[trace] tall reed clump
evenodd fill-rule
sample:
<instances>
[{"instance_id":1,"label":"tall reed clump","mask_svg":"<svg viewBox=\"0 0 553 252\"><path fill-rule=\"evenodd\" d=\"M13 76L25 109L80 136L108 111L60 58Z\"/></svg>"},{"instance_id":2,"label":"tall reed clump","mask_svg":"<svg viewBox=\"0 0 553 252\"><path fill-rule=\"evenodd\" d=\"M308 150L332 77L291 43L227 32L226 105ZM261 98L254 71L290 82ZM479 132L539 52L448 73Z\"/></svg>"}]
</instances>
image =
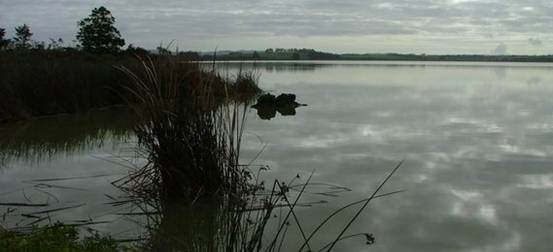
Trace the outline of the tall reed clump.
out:
<instances>
[{"instance_id":1,"label":"tall reed clump","mask_svg":"<svg viewBox=\"0 0 553 252\"><path fill-rule=\"evenodd\" d=\"M247 172L238 165L240 142L243 131L243 123L247 106L242 106L234 97L237 92L237 84L254 75L241 75L233 79L223 78L214 71L203 70L197 63L186 63L167 57L154 60L148 58L142 60L142 71L136 72L124 67L119 68L132 79L132 85L127 88L129 95L128 102L133 105L142 122L135 129L140 145L144 150L149 162L145 167L129 177L127 182L143 188L151 188L150 192L160 193L165 197L195 199L199 197L216 195L222 192L237 192L247 187ZM249 94L257 94L257 86Z\"/></svg>"}]
</instances>

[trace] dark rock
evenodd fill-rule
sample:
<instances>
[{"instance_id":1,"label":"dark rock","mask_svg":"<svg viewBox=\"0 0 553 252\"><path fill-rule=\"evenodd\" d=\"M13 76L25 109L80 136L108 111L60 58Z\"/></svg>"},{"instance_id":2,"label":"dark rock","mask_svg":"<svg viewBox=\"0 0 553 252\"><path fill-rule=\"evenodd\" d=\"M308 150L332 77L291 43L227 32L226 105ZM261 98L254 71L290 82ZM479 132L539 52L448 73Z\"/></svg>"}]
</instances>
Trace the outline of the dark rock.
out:
<instances>
[{"instance_id":1,"label":"dark rock","mask_svg":"<svg viewBox=\"0 0 553 252\"><path fill-rule=\"evenodd\" d=\"M292 104L297 104L295 100L296 100L296 95L294 94L282 94L277 97L276 96L276 100L277 106L288 106Z\"/></svg>"},{"instance_id":2,"label":"dark rock","mask_svg":"<svg viewBox=\"0 0 553 252\"><path fill-rule=\"evenodd\" d=\"M275 96L271 94L265 94L263 95L262 95L258 98L257 103L258 106L275 106L276 100Z\"/></svg>"},{"instance_id":3,"label":"dark rock","mask_svg":"<svg viewBox=\"0 0 553 252\"><path fill-rule=\"evenodd\" d=\"M285 94L287 93L279 95L278 98L271 94L267 94L261 95L258 99L256 104L251 107L257 109L258 116L262 119L269 120L275 117L277 111L283 116L292 116L296 115L296 108L302 106L306 106L306 104L301 104L296 101L296 94Z\"/></svg>"}]
</instances>

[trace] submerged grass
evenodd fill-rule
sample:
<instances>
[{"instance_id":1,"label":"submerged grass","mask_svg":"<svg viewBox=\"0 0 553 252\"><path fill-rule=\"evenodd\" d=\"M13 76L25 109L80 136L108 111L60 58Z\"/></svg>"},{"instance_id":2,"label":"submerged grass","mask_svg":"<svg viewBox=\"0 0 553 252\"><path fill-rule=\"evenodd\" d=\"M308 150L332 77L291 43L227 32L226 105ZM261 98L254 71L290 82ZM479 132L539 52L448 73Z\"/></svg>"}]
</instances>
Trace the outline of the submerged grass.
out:
<instances>
[{"instance_id":1,"label":"submerged grass","mask_svg":"<svg viewBox=\"0 0 553 252\"><path fill-rule=\"evenodd\" d=\"M34 227L17 232L3 230L0 226L0 251L206 251L236 252L307 251L333 251L333 247L336 243L351 239L363 239L363 243L370 245L376 240L371 233L344 234L348 228L343 229L337 239L327 244L313 243L312 238L320 233L320 228L344 210L363 204L358 213L363 212L368 203L375 199L392 195L402 191L379 194L383 187L399 168L400 163L368 198L348 205L334 211L313 230L308 230L303 227L302 219L297 212L297 208L308 206L315 203L301 204L301 198L312 184L312 175L305 179L298 176L286 182L276 180L266 188L260 178L260 172L253 178L251 184L258 185L240 199L231 194L224 197L199 199L193 203L159 197L154 198L131 194L129 200L114 199L114 205L134 204L140 210L120 214L126 216L144 216L147 230L147 234L139 239L116 240L108 235L100 235L94 232L82 239L77 225L56 224L44 227ZM296 232L303 242L301 248L296 242L290 243L289 238L296 239L290 232ZM291 188L296 188L297 195L290 196ZM355 220L360 214L355 214L351 220ZM332 185L328 190L334 190Z\"/></svg>"},{"instance_id":2,"label":"submerged grass","mask_svg":"<svg viewBox=\"0 0 553 252\"><path fill-rule=\"evenodd\" d=\"M192 203L172 199L156 198L137 196L132 203L138 206L139 211L132 214L137 215L141 213L146 217L146 222L147 233L139 247L146 251L210 251L243 252L306 251L334 251L337 243L352 239L360 239L365 244L370 245L375 242L375 237L369 232L347 234L349 224L354 222L372 200L393 195L404 191L396 191L385 193L380 192L384 186L399 168L401 164L395 167L371 195L364 199L347 205L334 211L318 225L311 230L304 227L305 222L296 210L301 207L307 207L313 204L324 204L324 202L306 203L301 202L304 194L309 192L309 187L316 183L312 183L312 175L306 178L296 177L287 182L276 180L266 187L264 182L260 180L259 172L251 182L255 186L240 198L228 194L224 197L199 199ZM336 231L337 238L326 243L313 242L313 238L321 234L321 228L327 225L343 211L359 206L357 211L345 227ZM295 194L291 196L292 187L297 189ZM295 240L300 237L300 244Z\"/></svg>"},{"instance_id":3,"label":"submerged grass","mask_svg":"<svg viewBox=\"0 0 553 252\"><path fill-rule=\"evenodd\" d=\"M148 215L149 233L148 242L143 246L146 251L229 251L279 251L282 239L285 235L290 224L289 214L278 220L276 224L278 231L274 241L266 244L266 236L268 223L274 221L275 208L288 208L292 210L295 206L288 204L282 204L286 197L285 186L277 181L267 190L259 187L247 197L240 199L231 196L217 199L200 199L192 205L184 204L177 202L149 201L149 207L153 207L158 210L155 214Z\"/></svg>"}]
</instances>

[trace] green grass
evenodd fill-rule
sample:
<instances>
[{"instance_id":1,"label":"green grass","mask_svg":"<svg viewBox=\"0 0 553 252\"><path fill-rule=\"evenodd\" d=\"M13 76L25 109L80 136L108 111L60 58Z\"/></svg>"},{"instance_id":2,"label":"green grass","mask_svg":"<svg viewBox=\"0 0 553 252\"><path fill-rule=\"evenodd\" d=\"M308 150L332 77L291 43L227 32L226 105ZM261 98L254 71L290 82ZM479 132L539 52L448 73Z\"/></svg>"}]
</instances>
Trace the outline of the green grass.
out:
<instances>
[{"instance_id":1,"label":"green grass","mask_svg":"<svg viewBox=\"0 0 553 252\"><path fill-rule=\"evenodd\" d=\"M74 227L61 224L57 224L47 227L34 227L29 233L22 233L7 231L0 229L0 251L21 252L49 252L53 251L62 252L67 252L80 251L89 252L97 251L104 252L128 250L118 246L117 242L108 236L102 236L97 233L80 240L78 230Z\"/></svg>"}]
</instances>

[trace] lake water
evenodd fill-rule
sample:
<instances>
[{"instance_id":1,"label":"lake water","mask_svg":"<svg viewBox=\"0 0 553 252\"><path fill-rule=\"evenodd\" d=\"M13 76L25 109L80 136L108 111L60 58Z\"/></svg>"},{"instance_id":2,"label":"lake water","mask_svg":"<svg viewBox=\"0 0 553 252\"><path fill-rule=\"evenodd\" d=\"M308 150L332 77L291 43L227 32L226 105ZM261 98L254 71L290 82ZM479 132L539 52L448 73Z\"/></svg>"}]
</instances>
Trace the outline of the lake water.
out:
<instances>
[{"instance_id":1,"label":"lake water","mask_svg":"<svg viewBox=\"0 0 553 252\"><path fill-rule=\"evenodd\" d=\"M373 233L377 243L368 245L360 238L343 241L335 251L551 251L553 233L553 64L397 62L260 62L242 64L244 68L255 68L260 75L260 88L277 93L295 93L298 101L309 105L297 109L295 116L278 114L270 120L261 120L251 108L247 119L242 158L246 162L260 155L252 162L272 168L265 175L267 179L277 178L287 181L299 174L303 180L313 172L312 184L302 201L310 202L323 200L327 203L298 208L298 215L305 230L310 230L335 209L370 195L397 164L404 159L402 166L380 193L402 190L406 192L373 200L348 233ZM126 111L96 111L86 115L51 118L0 126L0 166L0 202L48 203L47 207L0 207L3 225L11 227L35 222L42 224L58 220L71 223L100 222L89 227L130 240L144 232L144 228L135 222L138 218L124 214L132 211L131 206L106 204L123 195L109 183L128 173L127 160L141 161L133 152L136 141L131 133L132 119ZM332 221L313 242L314 247L320 247L333 239L354 213L354 208ZM328 190L322 183L346 187L351 190L322 195L317 193ZM286 244L292 247L301 240L300 234L292 227ZM238 63L220 64L231 73L242 66ZM45 220L40 210L71 207L50 213ZM27 219L20 214L38 215ZM51 178L71 178L57 181Z\"/></svg>"}]
</instances>

